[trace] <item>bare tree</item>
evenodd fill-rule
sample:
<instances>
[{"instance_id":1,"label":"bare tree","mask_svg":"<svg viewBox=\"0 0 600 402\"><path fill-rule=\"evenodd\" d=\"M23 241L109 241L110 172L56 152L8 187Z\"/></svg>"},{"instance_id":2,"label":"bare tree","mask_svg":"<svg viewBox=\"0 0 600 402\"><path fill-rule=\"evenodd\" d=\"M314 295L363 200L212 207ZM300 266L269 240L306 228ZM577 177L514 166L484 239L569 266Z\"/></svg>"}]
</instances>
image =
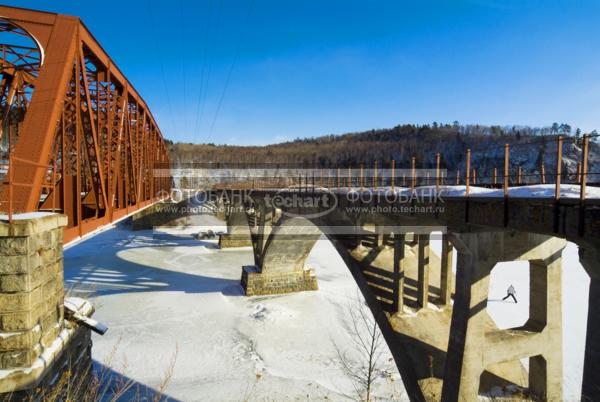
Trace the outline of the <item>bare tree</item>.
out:
<instances>
[{"instance_id":1,"label":"bare tree","mask_svg":"<svg viewBox=\"0 0 600 402\"><path fill-rule=\"evenodd\" d=\"M348 335L351 341L351 348L343 349L334 341L333 341L342 370L350 379L355 391L355 397L348 396L355 400L371 402L373 395L373 385L378 375L384 371L382 367L385 348L384 340L374 317L357 290L356 298L350 302L347 309L351 322Z\"/></svg>"}]
</instances>

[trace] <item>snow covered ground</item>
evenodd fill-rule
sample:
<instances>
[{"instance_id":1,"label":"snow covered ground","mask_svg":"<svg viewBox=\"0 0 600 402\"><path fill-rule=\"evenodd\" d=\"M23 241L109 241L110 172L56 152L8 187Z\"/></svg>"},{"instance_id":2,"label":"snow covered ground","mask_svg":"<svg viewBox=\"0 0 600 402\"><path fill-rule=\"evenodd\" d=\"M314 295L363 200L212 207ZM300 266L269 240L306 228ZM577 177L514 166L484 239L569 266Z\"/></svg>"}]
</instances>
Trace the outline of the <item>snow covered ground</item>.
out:
<instances>
[{"instance_id":1,"label":"snow covered ground","mask_svg":"<svg viewBox=\"0 0 600 402\"><path fill-rule=\"evenodd\" d=\"M344 394L353 394L352 384L342 371L335 346L347 351L351 346L347 309L357 295L357 287L340 257L328 240L318 241L306 264L315 269L319 279L320 291L278 296L243 298L239 282L242 265L253 263L251 248L219 250L214 240L199 241L189 237L190 228L180 228L133 232L121 226L101 233L65 251L65 281L72 294L92 296L97 309L95 318L109 326L109 332L103 337L94 335L93 356L100 366L110 367L114 375L133 379L143 394L151 395L160 385L172 359L176 355L173 374L166 393L170 398L185 401L215 400L220 401L347 400ZM565 253L563 281L564 358L565 400L579 400L585 331L588 279L578 262L576 246L570 244ZM492 273L489 312L500 327L506 328L522 324L528 315L528 274L523 263L500 264ZM384 359L386 373L378 381L377 394L385 399L406 400L404 388L386 347ZM194 217L192 224L212 227L215 231L223 230L223 224L212 216ZM513 284L518 292L519 304L501 301L509 284ZM439 241L433 240L432 247L439 252Z\"/></svg>"},{"instance_id":2,"label":"snow covered ground","mask_svg":"<svg viewBox=\"0 0 600 402\"><path fill-rule=\"evenodd\" d=\"M93 358L102 364L116 351L109 366L115 371L136 381L149 394L159 387L175 351L179 349L172 379L165 393L171 398L186 401L214 400L219 401L276 401L316 399L347 400L342 394L353 394L353 386L341 369L334 343L348 351L351 341L348 334L350 322L345 312L356 296L356 285L336 251L328 241L319 241L307 263L318 271L320 291L280 296L244 298L239 285L242 265L253 261L251 248L219 250L215 241L187 240L149 231L135 232L114 228L67 250L65 254L66 285L77 295L91 293L97 308L95 318L111 327L105 337L94 336ZM388 372L380 377L377 393L390 399L406 400L403 386L386 346L383 366Z\"/></svg>"}]
</instances>

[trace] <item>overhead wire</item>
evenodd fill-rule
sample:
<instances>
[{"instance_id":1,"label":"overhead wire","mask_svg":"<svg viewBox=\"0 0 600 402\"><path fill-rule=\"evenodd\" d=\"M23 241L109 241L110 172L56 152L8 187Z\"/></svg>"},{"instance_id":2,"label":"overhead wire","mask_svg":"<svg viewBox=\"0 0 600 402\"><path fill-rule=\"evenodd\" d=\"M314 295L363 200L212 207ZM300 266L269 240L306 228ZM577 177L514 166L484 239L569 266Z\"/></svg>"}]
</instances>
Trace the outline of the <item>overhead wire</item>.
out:
<instances>
[{"instance_id":1,"label":"overhead wire","mask_svg":"<svg viewBox=\"0 0 600 402\"><path fill-rule=\"evenodd\" d=\"M253 9L254 4L254 0L250 0L250 2L246 16L244 22L242 26L236 47L233 60L230 66L226 79L224 87L218 102L216 111L213 119L211 124L209 133L206 143L209 140L213 133L214 127L221 109L223 101L231 79L232 73L235 67L237 60L239 56L240 49L244 38L246 29Z\"/></svg>"},{"instance_id":2,"label":"overhead wire","mask_svg":"<svg viewBox=\"0 0 600 402\"><path fill-rule=\"evenodd\" d=\"M209 35L209 39L206 45L210 45L208 51L209 51L207 71L205 84L204 85L204 93L202 97L200 108L199 121L201 125L207 100L209 88L210 81L212 73L212 69L213 65L210 59L210 51L212 50L213 46L212 46L218 37L219 27L221 21L222 7L223 0L219 0L217 4L216 11L215 25L214 28Z\"/></svg>"},{"instance_id":3,"label":"overhead wire","mask_svg":"<svg viewBox=\"0 0 600 402\"><path fill-rule=\"evenodd\" d=\"M185 54L186 46L186 39L185 18L184 13L183 0L179 0L180 10L180 31L181 39L180 43L181 49L180 53L181 59L181 64L183 79L183 108L182 119L184 126L185 131L187 127L187 118L186 120L187 112L187 84L186 63L187 55Z\"/></svg>"},{"instance_id":4,"label":"overhead wire","mask_svg":"<svg viewBox=\"0 0 600 402\"><path fill-rule=\"evenodd\" d=\"M165 64L162 55L163 54L160 50L158 45L158 41L156 25L152 11L151 0L147 0L146 4L150 22L152 29L153 40L155 51L155 55L159 62L161 71L162 79L163 83L169 111L171 122L173 129L177 128L176 127L176 121L174 116L172 104L168 88L165 69Z\"/></svg>"},{"instance_id":5,"label":"overhead wire","mask_svg":"<svg viewBox=\"0 0 600 402\"><path fill-rule=\"evenodd\" d=\"M204 87L204 83L206 72L208 54L207 50L208 46L208 39L212 13L213 9L213 0L208 0L208 10L206 14L206 21L204 25L203 37L201 41L202 49L202 64L200 76L200 87L198 93L198 99L196 108L194 128L194 137L198 136L200 117L200 110L203 96L205 88Z\"/></svg>"}]
</instances>

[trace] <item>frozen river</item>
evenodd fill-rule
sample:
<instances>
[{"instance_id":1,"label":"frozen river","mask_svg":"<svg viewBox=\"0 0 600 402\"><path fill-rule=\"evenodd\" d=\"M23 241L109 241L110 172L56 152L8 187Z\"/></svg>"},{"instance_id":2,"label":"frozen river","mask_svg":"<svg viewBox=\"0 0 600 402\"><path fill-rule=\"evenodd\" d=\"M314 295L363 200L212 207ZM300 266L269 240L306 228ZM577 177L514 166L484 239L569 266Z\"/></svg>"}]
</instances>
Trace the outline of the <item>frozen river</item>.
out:
<instances>
[{"instance_id":1,"label":"frozen river","mask_svg":"<svg viewBox=\"0 0 600 402\"><path fill-rule=\"evenodd\" d=\"M347 311L357 294L357 285L332 245L326 240L318 241L306 264L316 270L320 291L278 296L245 298L239 285L241 266L253 262L251 248L220 250L215 241L199 241L185 235L192 229L174 228L162 233L150 231L131 231L122 226L101 233L65 251L65 277L67 289L73 294L92 297L97 309L95 318L109 326L110 330L104 337L94 336L93 356L98 367L104 367L117 380L131 380L142 395L152 396L158 391L172 362L173 372L165 392L170 400L193 401L208 400L223 401L346 400L353 392L352 383L342 370L335 346L344 350L351 350L350 323ZM565 400L579 400L584 342L588 279L578 263L574 244L565 250L563 284L564 352ZM494 268L488 310L499 326L505 328L522 324L528 315L528 273L522 263L510 263ZM376 394L384 400L407 400L401 380L386 347L383 368L385 373L377 380ZM193 223L221 229L223 224L211 215L193 217ZM516 286L519 303L499 302L509 284ZM439 246L433 241L433 250Z\"/></svg>"}]
</instances>

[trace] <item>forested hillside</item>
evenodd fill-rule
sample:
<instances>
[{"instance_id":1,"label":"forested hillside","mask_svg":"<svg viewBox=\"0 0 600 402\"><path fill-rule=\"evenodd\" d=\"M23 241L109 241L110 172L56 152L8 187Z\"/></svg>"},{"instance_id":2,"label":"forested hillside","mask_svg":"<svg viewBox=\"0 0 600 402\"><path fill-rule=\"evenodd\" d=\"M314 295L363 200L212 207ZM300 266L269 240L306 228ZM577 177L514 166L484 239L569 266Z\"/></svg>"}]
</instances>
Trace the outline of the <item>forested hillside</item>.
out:
<instances>
[{"instance_id":1,"label":"forested hillside","mask_svg":"<svg viewBox=\"0 0 600 402\"><path fill-rule=\"evenodd\" d=\"M415 157L419 168L434 167L436 152L441 154L442 166L450 171L464 169L467 149L471 149L473 167L483 172L491 170L495 167L502 168L504 160L504 143L510 144L511 167L521 166L526 174L538 172L543 162L548 173L554 171L556 164L556 140L559 135L564 136L563 157L565 169L574 173L581 154L581 133L579 129L573 131L569 125L556 123L549 127L533 128L522 126L501 127L497 126L461 125L456 122L454 124L410 125L399 125L394 128L302 139L264 146L239 146L179 143L171 144L172 161L179 167L189 163L256 164L270 163L279 164L294 164L322 168L350 165L356 167L362 164L369 168L376 160L380 166L389 166L393 159L398 167L407 167L411 157ZM590 157L590 171L600 171L600 144L592 143Z\"/></svg>"}]
</instances>

